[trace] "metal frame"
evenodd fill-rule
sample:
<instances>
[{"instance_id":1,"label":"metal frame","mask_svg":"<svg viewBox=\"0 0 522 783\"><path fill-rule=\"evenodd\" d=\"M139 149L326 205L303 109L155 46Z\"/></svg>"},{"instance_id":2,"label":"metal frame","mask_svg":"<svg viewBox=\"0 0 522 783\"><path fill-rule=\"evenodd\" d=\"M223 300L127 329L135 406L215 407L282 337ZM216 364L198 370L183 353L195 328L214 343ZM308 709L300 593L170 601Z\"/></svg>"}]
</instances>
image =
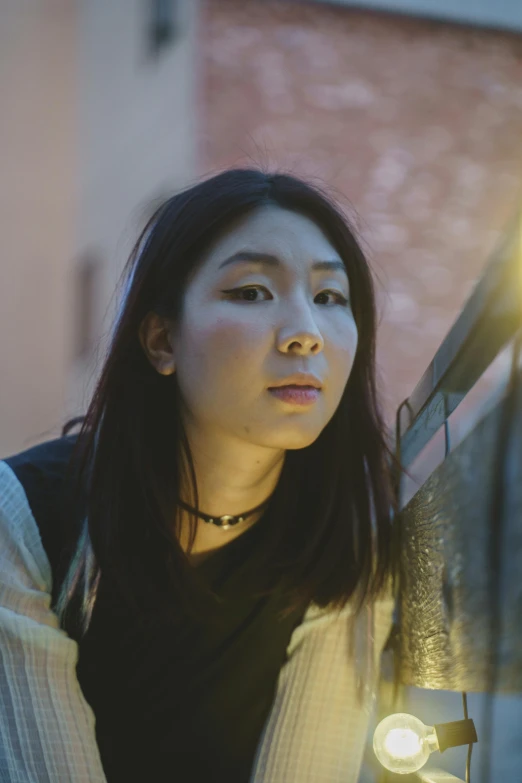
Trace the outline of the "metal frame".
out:
<instances>
[{"instance_id":1,"label":"metal frame","mask_svg":"<svg viewBox=\"0 0 522 783\"><path fill-rule=\"evenodd\" d=\"M494 255L454 324L447 335L421 379L408 399L410 418L403 430L403 423L408 414L407 410L402 414L400 432L402 465L408 467L449 416L454 411L489 365L522 325L522 279L521 220L518 216L513 229L507 233L499 249Z\"/></svg>"},{"instance_id":2,"label":"metal frame","mask_svg":"<svg viewBox=\"0 0 522 783\"><path fill-rule=\"evenodd\" d=\"M418 783L465 783L461 779L453 775L442 770L420 770L417 774Z\"/></svg>"}]
</instances>

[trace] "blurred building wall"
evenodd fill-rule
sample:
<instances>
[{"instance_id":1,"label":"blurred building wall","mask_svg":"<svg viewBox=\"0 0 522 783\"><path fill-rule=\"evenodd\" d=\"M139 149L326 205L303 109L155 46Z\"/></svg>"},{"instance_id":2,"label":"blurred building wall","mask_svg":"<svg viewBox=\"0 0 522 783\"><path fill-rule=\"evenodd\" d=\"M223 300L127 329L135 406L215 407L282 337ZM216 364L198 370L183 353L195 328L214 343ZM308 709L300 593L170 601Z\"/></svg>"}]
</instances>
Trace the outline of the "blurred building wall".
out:
<instances>
[{"instance_id":1,"label":"blurred building wall","mask_svg":"<svg viewBox=\"0 0 522 783\"><path fill-rule=\"evenodd\" d=\"M65 393L65 371L69 348L68 332L69 320L68 306L69 284L67 273L75 248L75 197L77 185L77 161L75 137L75 114L78 97L74 72L76 11L73 4L63 0L9 0L0 4L0 157L2 173L0 183L0 451L3 455L21 446L62 416Z\"/></svg>"},{"instance_id":2,"label":"blurred building wall","mask_svg":"<svg viewBox=\"0 0 522 783\"><path fill-rule=\"evenodd\" d=\"M170 5L137 0L91 0L85 4L73 0L0 0L0 84L2 108L0 151L2 166L0 225L0 457L58 435L65 418L84 413L114 315L116 282L152 199L185 185L195 175L196 59L197 0L172 0L174 34L154 49L151 29L154 7Z\"/></svg>"},{"instance_id":3,"label":"blurred building wall","mask_svg":"<svg viewBox=\"0 0 522 783\"><path fill-rule=\"evenodd\" d=\"M149 211L150 200L184 186L194 177L196 170L197 30L198 0L173 0L162 3L133 0L91 0L80 4L78 62L81 101L79 105L79 138L78 253L76 257L76 275L79 286L89 273L81 265L91 265L90 282L95 300L95 312L89 319L94 325L94 349L76 350L69 377L69 405L72 413L85 410L118 302L113 296L119 275ZM170 7L172 24L171 37L155 51L152 32L153 8Z\"/></svg>"},{"instance_id":4,"label":"blurred building wall","mask_svg":"<svg viewBox=\"0 0 522 783\"><path fill-rule=\"evenodd\" d=\"M522 203L522 37L515 34L366 11L333 4L274 0L206 0L204 7L205 103L202 123L204 159L208 168L255 161L290 168L298 173L319 178L342 195L377 276L381 323L378 338L378 358L387 420L392 423L398 403L409 396L464 303L502 234Z\"/></svg>"}]
</instances>

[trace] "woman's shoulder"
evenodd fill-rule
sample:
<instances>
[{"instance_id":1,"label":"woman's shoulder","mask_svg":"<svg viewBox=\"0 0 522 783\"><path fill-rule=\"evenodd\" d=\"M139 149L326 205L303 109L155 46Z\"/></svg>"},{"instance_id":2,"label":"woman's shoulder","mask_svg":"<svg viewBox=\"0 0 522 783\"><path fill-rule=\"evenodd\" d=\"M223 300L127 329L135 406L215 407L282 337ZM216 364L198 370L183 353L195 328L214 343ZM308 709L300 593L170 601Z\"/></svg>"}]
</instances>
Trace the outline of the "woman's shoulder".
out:
<instances>
[{"instance_id":1,"label":"woman's shoulder","mask_svg":"<svg viewBox=\"0 0 522 783\"><path fill-rule=\"evenodd\" d=\"M66 532L66 524L63 513L63 506L65 498L65 481L77 435L71 435L47 441L4 458L0 462L1 466L0 479L5 513L8 519L16 518L16 526L36 524L39 532L42 544L53 571L59 559Z\"/></svg>"},{"instance_id":2,"label":"woman's shoulder","mask_svg":"<svg viewBox=\"0 0 522 783\"><path fill-rule=\"evenodd\" d=\"M333 609L329 607L321 607L312 601L307 607L301 623L294 632L291 642L290 651L299 646L305 637L339 632L343 638L350 628L357 634L362 633L364 637L369 634L379 654L381 653L391 632L396 605L391 582L389 582L377 597L370 601L366 601L360 612L354 610L354 601L348 601L342 609Z\"/></svg>"},{"instance_id":3,"label":"woman's shoulder","mask_svg":"<svg viewBox=\"0 0 522 783\"><path fill-rule=\"evenodd\" d=\"M74 446L77 441L78 435L70 435L46 441L6 457L2 459L11 469L20 481L29 482L37 476L49 478L55 478L62 475L70 459Z\"/></svg>"}]
</instances>

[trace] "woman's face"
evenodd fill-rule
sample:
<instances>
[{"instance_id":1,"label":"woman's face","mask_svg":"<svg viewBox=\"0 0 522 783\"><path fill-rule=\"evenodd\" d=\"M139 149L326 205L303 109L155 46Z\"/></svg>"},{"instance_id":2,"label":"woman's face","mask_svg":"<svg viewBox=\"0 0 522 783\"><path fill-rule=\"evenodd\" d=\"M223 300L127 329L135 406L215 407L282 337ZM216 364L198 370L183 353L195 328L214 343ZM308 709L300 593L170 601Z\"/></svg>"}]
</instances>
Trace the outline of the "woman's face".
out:
<instances>
[{"instance_id":1,"label":"woman's face","mask_svg":"<svg viewBox=\"0 0 522 783\"><path fill-rule=\"evenodd\" d=\"M349 281L340 257L319 228L304 216L272 205L254 211L215 243L191 278L185 293L180 321L169 332L173 361L188 423L197 428L200 434L224 435L273 449L296 449L308 446L317 438L336 410L350 375L356 351L358 334L350 303ZM283 399L269 390L297 373L313 374L322 387L306 405Z\"/></svg>"}]
</instances>

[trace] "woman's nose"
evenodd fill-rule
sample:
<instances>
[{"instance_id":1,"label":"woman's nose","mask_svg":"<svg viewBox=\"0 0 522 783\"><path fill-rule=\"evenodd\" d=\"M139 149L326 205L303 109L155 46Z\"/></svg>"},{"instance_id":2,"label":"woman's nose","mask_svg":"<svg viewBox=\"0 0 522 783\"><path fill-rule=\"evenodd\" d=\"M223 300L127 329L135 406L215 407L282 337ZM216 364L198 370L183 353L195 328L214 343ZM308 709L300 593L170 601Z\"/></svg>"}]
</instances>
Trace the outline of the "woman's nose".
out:
<instances>
[{"instance_id":1,"label":"woman's nose","mask_svg":"<svg viewBox=\"0 0 522 783\"><path fill-rule=\"evenodd\" d=\"M323 338L310 312L305 308L299 308L299 312L292 318L292 324L288 318L285 325L280 328L277 338L278 350L285 353L291 351L293 351L299 354L318 353L323 350L324 346Z\"/></svg>"},{"instance_id":2,"label":"woman's nose","mask_svg":"<svg viewBox=\"0 0 522 783\"><path fill-rule=\"evenodd\" d=\"M301 334L298 336L285 341L284 347L280 349L283 352L294 352L299 355L316 354L322 350L322 340L316 336L308 334Z\"/></svg>"}]
</instances>

